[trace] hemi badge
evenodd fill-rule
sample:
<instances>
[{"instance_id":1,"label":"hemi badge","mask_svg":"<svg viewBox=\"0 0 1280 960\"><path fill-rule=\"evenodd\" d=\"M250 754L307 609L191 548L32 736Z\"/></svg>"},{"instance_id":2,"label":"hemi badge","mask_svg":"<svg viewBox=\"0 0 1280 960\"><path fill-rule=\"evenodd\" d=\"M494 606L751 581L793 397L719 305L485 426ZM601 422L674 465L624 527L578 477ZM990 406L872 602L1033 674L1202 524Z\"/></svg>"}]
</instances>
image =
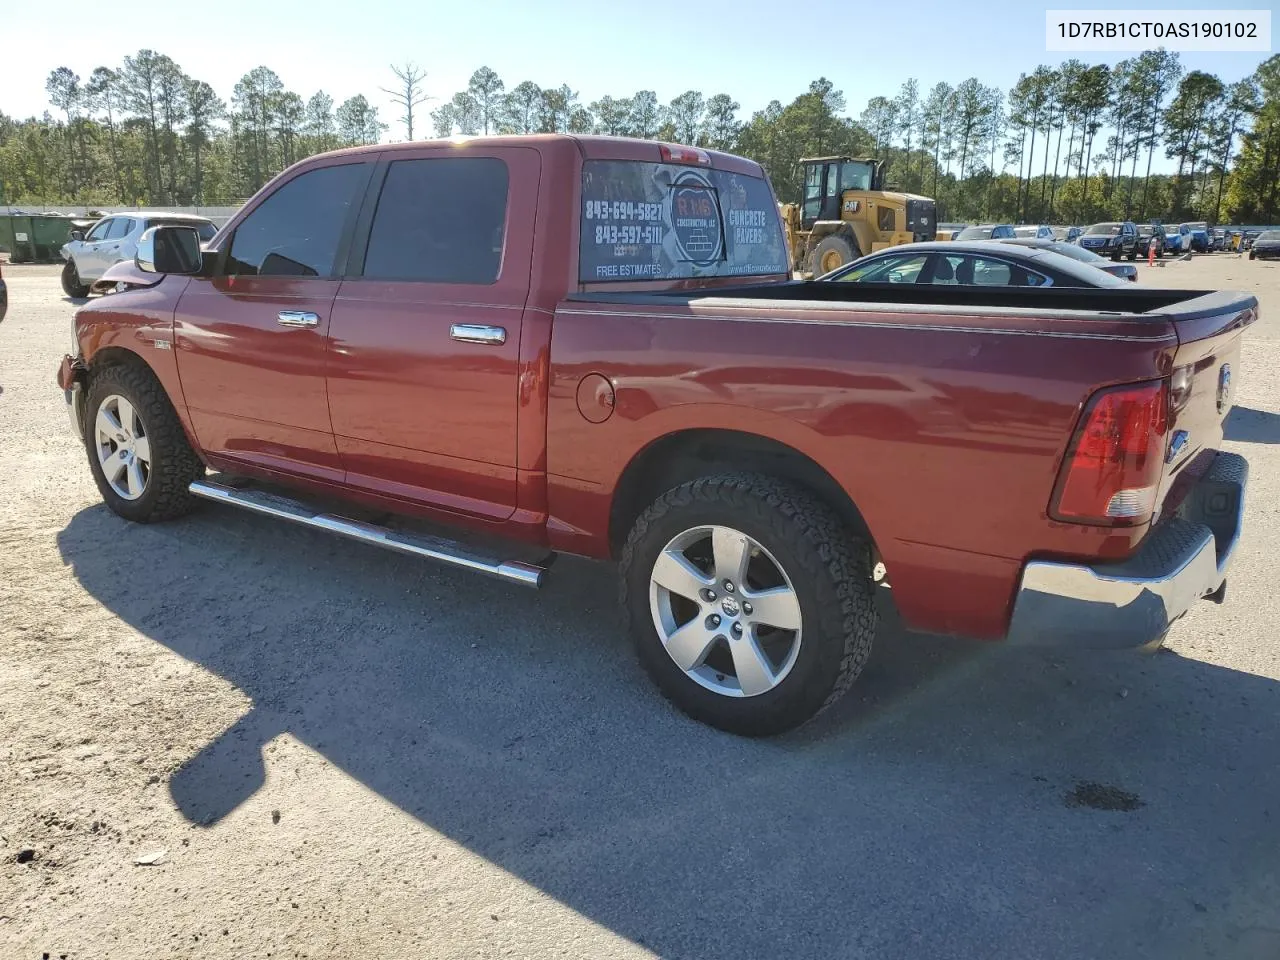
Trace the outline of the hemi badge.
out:
<instances>
[{"instance_id":1,"label":"hemi badge","mask_svg":"<svg viewBox=\"0 0 1280 960\"><path fill-rule=\"evenodd\" d=\"M162 350L171 350L171 342L166 339L157 339L153 342L156 348Z\"/></svg>"}]
</instances>

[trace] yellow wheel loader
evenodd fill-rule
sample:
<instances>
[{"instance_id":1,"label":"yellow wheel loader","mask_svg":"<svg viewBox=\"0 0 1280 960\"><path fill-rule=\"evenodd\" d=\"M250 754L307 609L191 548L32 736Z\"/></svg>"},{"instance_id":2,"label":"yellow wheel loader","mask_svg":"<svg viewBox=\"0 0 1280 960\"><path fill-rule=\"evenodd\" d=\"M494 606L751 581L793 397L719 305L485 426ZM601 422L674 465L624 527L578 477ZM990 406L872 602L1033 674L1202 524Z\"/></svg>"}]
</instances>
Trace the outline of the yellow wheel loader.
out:
<instances>
[{"instance_id":1,"label":"yellow wheel loader","mask_svg":"<svg viewBox=\"0 0 1280 960\"><path fill-rule=\"evenodd\" d=\"M868 158L825 157L800 160L804 170L804 190L801 204L779 204L794 271L817 277L869 253L900 244L933 240L936 233L936 207L933 199L911 194L883 190L883 162Z\"/></svg>"}]
</instances>

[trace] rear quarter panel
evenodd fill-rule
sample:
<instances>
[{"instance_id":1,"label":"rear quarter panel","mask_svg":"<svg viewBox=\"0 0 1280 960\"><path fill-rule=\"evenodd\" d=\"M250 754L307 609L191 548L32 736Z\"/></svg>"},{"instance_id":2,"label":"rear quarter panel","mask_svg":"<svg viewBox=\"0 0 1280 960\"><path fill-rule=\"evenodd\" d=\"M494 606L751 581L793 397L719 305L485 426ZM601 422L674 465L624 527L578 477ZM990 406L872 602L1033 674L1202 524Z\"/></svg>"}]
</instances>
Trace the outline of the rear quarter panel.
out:
<instances>
[{"instance_id":1,"label":"rear quarter panel","mask_svg":"<svg viewBox=\"0 0 1280 960\"><path fill-rule=\"evenodd\" d=\"M1061 458L1084 401L1100 385L1163 376L1178 342L1165 323L1025 318L975 313L911 313L774 302L756 309L729 307L710 298L669 308L566 301L555 313L548 404L548 499L554 547L604 557L612 494L630 460L651 443L678 430L720 428L756 433L787 445L813 459L847 490L865 519L889 572L898 608L913 627L983 637L1002 636L1021 564L1032 554L1071 557L1125 556L1146 530L1105 530L1051 521L1047 513ZM591 372L608 377L617 393L614 412L604 423L590 423L577 409L577 385Z\"/></svg>"}]
</instances>

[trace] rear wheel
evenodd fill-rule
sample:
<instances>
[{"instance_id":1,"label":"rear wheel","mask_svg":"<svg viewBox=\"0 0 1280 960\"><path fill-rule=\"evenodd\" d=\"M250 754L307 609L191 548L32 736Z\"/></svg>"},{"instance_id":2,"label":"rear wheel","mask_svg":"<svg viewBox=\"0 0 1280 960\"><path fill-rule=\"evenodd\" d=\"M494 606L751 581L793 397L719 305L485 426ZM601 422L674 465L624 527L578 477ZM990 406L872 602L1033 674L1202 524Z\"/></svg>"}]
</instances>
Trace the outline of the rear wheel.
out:
<instances>
[{"instance_id":1,"label":"rear wheel","mask_svg":"<svg viewBox=\"0 0 1280 960\"><path fill-rule=\"evenodd\" d=\"M621 556L622 595L639 660L665 696L694 719L733 733L752 736L776 735L804 723L840 697L859 675L868 657L877 626L869 551L826 505L801 488L758 474L732 474L694 480L664 494L638 518Z\"/></svg>"},{"instance_id":2,"label":"rear wheel","mask_svg":"<svg viewBox=\"0 0 1280 960\"><path fill-rule=\"evenodd\" d=\"M64 266L61 275L61 284L65 294L74 299L86 298L89 294L89 286L81 281L74 259L69 259Z\"/></svg>"},{"instance_id":3,"label":"rear wheel","mask_svg":"<svg viewBox=\"0 0 1280 960\"><path fill-rule=\"evenodd\" d=\"M811 271L815 277L825 274L857 259L859 255L857 247L844 237L832 235L822 239L814 250L811 260Z\"/></svg>"},{"instance_id":4,"label":"rear wheel","mask_svg":"<svg viewBox=\"0 0 1280 960\"><path fill-rule=\"evenodd\" d=\"M176 414L161 385L150 371L137 366L115 365L93 374L86 401L85 439L91 471L106 505L121 517L136 522L153 522L176 518L190 512L198 502L188 491L188 485L204 473L204 466L190 446Z\"/></svg>"}]
</instances>

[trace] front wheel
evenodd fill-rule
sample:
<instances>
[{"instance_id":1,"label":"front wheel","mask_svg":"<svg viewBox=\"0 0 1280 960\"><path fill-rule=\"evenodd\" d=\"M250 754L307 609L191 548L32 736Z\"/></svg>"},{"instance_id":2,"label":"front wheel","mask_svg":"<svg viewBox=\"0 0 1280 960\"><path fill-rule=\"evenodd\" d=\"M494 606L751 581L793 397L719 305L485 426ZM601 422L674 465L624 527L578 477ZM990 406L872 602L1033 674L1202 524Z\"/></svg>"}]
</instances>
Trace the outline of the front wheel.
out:
<instances>
[{"instance_id":1,"label":"front wheel","mask_svg":"<svg viewBox=\"0 0 1280 960\"><path fill-rule=\"evenodd\" d=\"M153 522L176 518L192 511L197 501L188 491L189 483L203 475L204 466L190 446L176 414L160 383L148 369L118 364L93 373L85 405L85 440L91 472L106 505L121 517L136 522Z\"/></svg>"},{"instance_id":2,"label":"front wheel","mask_svg":"<svg viewBox=\"0 0 1280 960\"><path fill-rule=\"evenodd\" d=\"M759 474L731 474L694 480L667 492L648 508L636 522L621 556L622 595L639 660L664 695L694 719L736 734L760 737L778 734L803 724L839 698L852 685L867 660L878 624L868 546L853 536L831 509L802 488Z\"/></svg>"},{"instance_id":3,"label":"front wheel","mask_svg":"<svg viewBox=\"0 0 1280 960\"><path fill-rule=\"evenodd\" d=\"M814 250L811 261L811 273L817 278L857 259L859 255L857 246L844 237L833 235L822 239Z\"/></svg>"},{"instance_id":4,"label":"front wheel","mask_svg":"<svg viewBox=\"0 0 1280 960\"><path fill-rule=\"evenodd\" d=\"M61 284L65 294L74 299L80 299L88 297L90 290L89 286L81 281L74 259L68 259L61 272Z\"/></svg>"}]
</instances>

